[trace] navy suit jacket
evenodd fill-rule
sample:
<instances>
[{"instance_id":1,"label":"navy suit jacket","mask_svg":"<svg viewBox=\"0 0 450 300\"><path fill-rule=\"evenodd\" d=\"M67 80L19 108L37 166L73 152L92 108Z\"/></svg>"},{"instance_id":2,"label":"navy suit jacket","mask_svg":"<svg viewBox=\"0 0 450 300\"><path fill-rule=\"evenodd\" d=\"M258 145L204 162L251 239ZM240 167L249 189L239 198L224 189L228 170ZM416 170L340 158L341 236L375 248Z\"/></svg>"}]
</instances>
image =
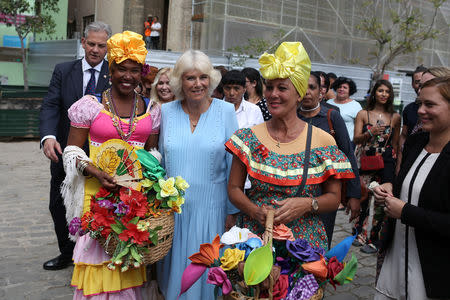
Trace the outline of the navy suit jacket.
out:
<instances>
[{"instance_id":1,"label":"navy suit jacket","mask_svg":"<svg viewBox=\"0 0 450 300\"><path fill-rule=\"evenodd\" d=\"M69 132L70 124L67 112L71 105L83 96L83 83L82 62L80 58L79 60L61 63L56 65L51 79L47 95L44 99L41 107L40 116L40 133L41 139L47 135L55 135L63 150L66 146ZM104 60L96 87L96 94L101 93L109 87L109 75L108 62Z\"/></svg>"}]
</instances>

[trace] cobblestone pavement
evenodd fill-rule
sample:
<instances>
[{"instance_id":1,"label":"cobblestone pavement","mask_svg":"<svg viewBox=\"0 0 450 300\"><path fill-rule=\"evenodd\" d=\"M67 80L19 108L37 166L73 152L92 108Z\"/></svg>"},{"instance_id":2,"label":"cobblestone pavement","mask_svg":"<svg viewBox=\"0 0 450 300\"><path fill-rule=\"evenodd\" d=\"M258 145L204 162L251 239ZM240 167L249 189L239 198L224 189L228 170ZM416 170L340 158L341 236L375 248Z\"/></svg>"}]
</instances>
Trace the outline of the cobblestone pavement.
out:
<instances>
[{"instance_id":1,"label":"cobblestone pavement","mask_svg":"<svg viewBox=\"0 0 450 300\"><path fill-rule=\"evenodd\" d=\"M28 299L35 300L71 299L73 291L69 284L73 267L58 271L45 271L42 267L43 262L58 255L57 243L50 214L48 208L49 178L49 163L40 150L38 141L0 143L0 299L15 300ZM361 253L358 248L352 247L351 251L357 256L359 263L357 274L353 283L333 289L329 284L326 289L326 298L335 300L368 299L373 299L376 256ZM339 211L333 240L340 241L351 233L351 227L345 214Z\"/></svg>"}]
</instances>

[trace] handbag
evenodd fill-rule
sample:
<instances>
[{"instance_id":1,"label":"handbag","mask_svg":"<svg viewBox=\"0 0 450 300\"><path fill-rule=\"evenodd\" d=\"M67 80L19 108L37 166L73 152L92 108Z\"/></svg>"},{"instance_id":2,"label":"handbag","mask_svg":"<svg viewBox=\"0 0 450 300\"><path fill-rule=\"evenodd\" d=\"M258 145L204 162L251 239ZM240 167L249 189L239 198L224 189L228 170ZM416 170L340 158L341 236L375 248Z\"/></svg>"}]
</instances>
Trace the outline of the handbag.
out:
<instances>
[{"instance_id":1,"label":"handbag","mask_svg":"<svg viewBox=\"0 0 450 300\"><path fill-rule=\"evenodd\" d=\"M361 170L366 171L370 171L379 170L384 168L384 163L382 155L378 153L376 153L376 154L372 156L368 156L364 154L361 157Z\"/></svg>"},{"instance_id":2,"label":"handbag","mask_svg":"<svg viewBox=\"0 0 450 300\"><path fill-rule=\"evenodd\" d=\"M374 171L379 170L384 168L384 161L383 157L381 153L376 152L375 155L366 155L365 147L361 147L360 165L360 169L364 171ZM386 149L387 144L389 140L391 133L389 133L384 146L382 149Z\"/></svg>"}]
</instances>

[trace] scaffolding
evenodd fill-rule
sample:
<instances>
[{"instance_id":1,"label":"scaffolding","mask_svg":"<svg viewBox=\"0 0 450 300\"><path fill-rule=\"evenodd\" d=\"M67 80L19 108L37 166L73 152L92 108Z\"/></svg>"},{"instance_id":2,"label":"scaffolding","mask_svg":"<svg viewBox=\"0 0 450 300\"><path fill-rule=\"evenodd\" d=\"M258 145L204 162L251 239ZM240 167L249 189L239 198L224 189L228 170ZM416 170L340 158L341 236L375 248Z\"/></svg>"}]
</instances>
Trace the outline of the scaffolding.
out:
<instances>
[{"instance_id":1,"label":"scaffolding","mask_svg":"<svg viewBox=\"0 0 450 300\"><path fill-rule=\"evenodd\" d=\"M202 0L192 0L192 17L191 47L199 49L214 55L228 55L234 47L248 44L248 38L258 38L276 43L280 41L301 41L307 50L312 61L325 64L371 66L374 62L369 53L374 49L375 42L367 37L366 33L358 30L357 26L366 12L362 6L363 1L357 0ZM450 4L448 0L441 7L438 12L434 28L439 30L440 34L437 39L425 42L422 50L413 54L400 56L394 62L391 68L396 69L414 69L419 63L427 66L440 65L448 66L450 59ZM420 9L426 21L432 18L433 8L429 1L412 1L414 6ZM394 1L384 0L377 0L378 14L386 20Z\"/></svg>"}]
</instances>

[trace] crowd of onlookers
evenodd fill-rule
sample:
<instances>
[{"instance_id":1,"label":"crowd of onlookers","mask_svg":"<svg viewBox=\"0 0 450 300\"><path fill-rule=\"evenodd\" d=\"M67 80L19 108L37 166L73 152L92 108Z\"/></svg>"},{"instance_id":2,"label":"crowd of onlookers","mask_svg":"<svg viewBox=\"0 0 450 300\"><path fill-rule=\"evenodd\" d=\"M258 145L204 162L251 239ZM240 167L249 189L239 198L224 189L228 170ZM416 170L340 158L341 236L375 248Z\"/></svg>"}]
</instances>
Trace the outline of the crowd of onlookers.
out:
<instances>
[{"instance_id":1,"label":"crowd of onlookers","mask_svg":"<svg viewBox=\"0 0 450 300\"><path fill-rule=\"evenodd\" d=\"M416 135L416 140L421 138L419 133L424 131L424 124L419 116L427 113L418 109L429 105L424 103L427 99L420 98L421 87L428 81L437 77L441 78L441 85L447 84L447 93L450 69L445 67L436 67L426 68L420 65L412 74L412 86L417 96L416 101L407 104L403 109L402 116L394 109L394 92L392 84L387 80L382 79L375 82L370 91L364 109L358 101L351 99L357 90L355 82L350 78L320 71L313 71L308 82L309 89L298 108L297 113L300 118L324 130L333 136L340 150L344 152L350 160L356 177L346 182L343 186L340 208L351 213L349 221L354 221L354 233L358 235L353 244L365 253L378 253L377 277L381 269L386 250L384 232L390 214L386 210L385 202L374 199L374 186L392 183L401 169L402 153L405 142L409 136ZM218 87L214 90L213 97L232 103L235 108L239 128L249 128L270 119L271 115L266 102L266 82L257 69L247 67L241 70L227 70L223 67L215 67L222 72L222 79ZM331 242L336 215L336 211L321 214L328 238L328 246ZM382 280L379 289L384 292L384 284L391 282L392 278ZM314 84L319 88L318 94L312 93ZM250 187L250 182L247 178L245 185L247 191ZM448 99L449 94L442 93L442 97ZM438 81L434 82L430 87L436 86ZM166 103L165 99L159 103ZM432 229L428 227L425 232ZM380 294L377 299L382 299ZM443 80L447 77L447 83Z\"/></svg>"},{"instance_id":2,"label":"crowd of onlookers","mask_svg":"<svg viewBox=\"0 0 450 300\"><path fill-rule=\"evenodd\" d=\"M212 241L214 237L235 225L248 228L256 234L262 234L268 210L274 210L274 224L284 224L292 230L294 238L303 238L314 247L330 248L337 209L346 209L356 237L353 243L366 253L378 253L376 299L421 299L449 297L445 273L450 265L447 255L450 251L450 143L450 69L445 67L417 68L412 75L412 86L417 95L416 101L404 107L402 117L394 108L394 91L391 82L382 79L374 82L364 107L351 97L358 91L352 78L312 70L309 57L301 42L283 42L274 54L265 53L259 58L260 69L227 70L224 66L213 67L208 56L201 51L189 50L182 54L173 68L158 68L145 64L148 44L155 40L127 31L113 35L108 25L96 22L87 26L82 44L86 54L83 59L56 65L41 112L41 141L44 153L51 161L52 174L50 204L61 255L44 263L45 270L57 270L75 264L72 285L76 286L75 299L109 295L130 299L141 299L140 287L146 282L145 267L132 270L131 274L105 268L104 261L108 259L96 240L86 235L77 238L76 244L68 239L66 212L76 213L67 198L81 211L89 208L89 201L76 201L97 192L100 186L110 190L118 187L114 179L92 163L98 147L107 140L120 139L138 148L158 148L168 176L182 176L190 185L181 215L176 215L172 250L156 267L159 288L167 299L176 299L179 294L182 274L188 263L188 257L197 251L200 244ZM199 282L179 299L211 299L214 288ZM64 179L65 185L78 184L72 196L66 193L63 201L59 189ZM149 18L146 27L151 28L157 20Z\"/></svg>"}]
</instances>

